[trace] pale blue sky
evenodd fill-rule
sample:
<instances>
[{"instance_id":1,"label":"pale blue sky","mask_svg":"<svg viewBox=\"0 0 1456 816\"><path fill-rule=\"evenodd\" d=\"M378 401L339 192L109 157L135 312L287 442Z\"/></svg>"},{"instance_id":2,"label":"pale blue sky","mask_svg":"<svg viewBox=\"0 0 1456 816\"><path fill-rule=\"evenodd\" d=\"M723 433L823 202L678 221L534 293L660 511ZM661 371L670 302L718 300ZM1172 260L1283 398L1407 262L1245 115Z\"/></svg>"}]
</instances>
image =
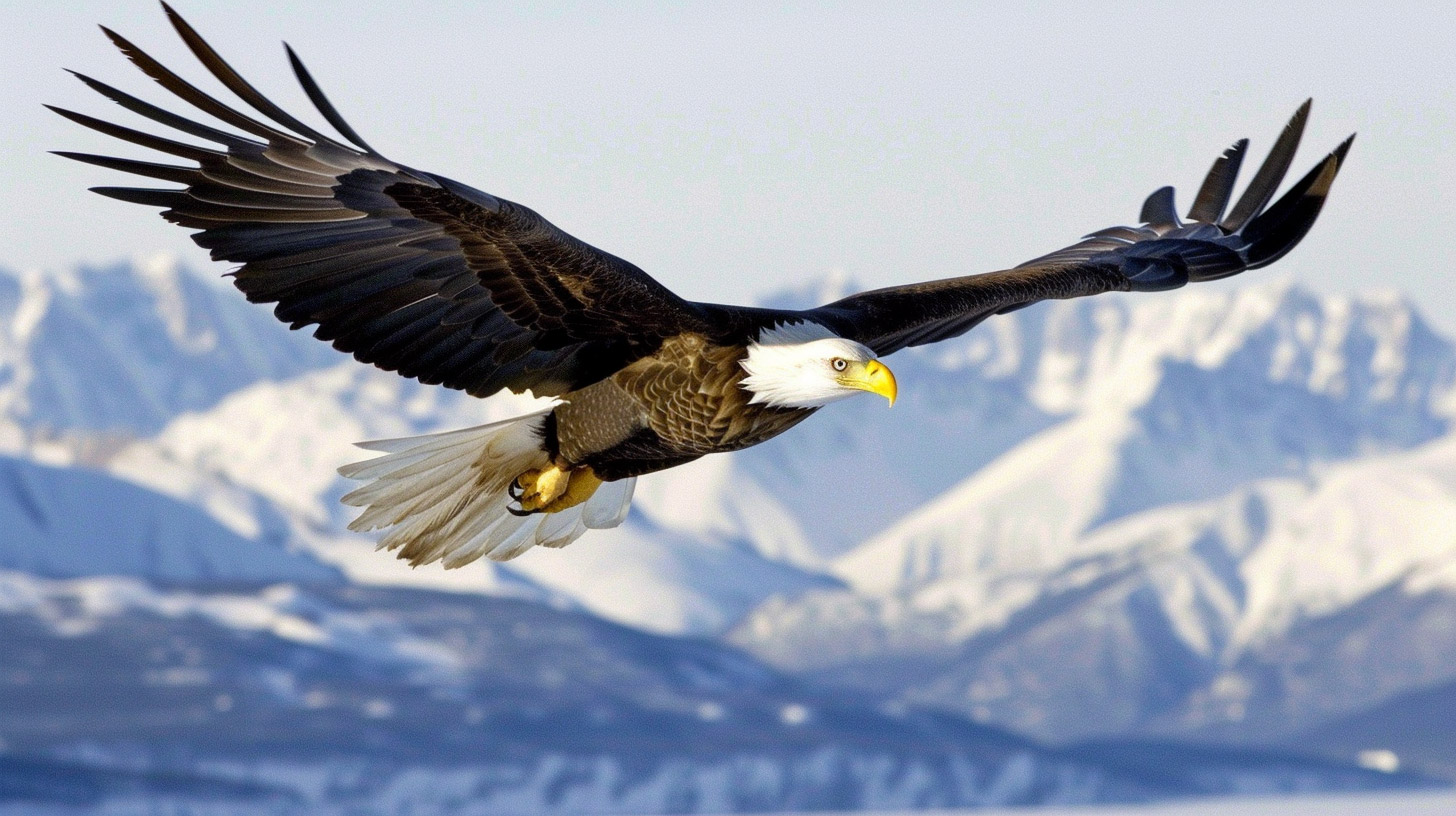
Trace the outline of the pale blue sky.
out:
<instances>
[{"instance_id":1,"label":"pale blue sky","mask_svg":"<svg viewBox=\"0 0 1456 816\"><path fill-rule=\"evenodd\" d=\"M867 286L993 270L1064 245L1090 230L1135 220L1143 196L1162 183L1176 184L1185 208L1208 163L1234 138L1250 136L1257 159L1304 97L1315 97L1314 114L1296 170L1302 171L1352 130L1361 134L1324 217L1302 246L1273 269L1328 292L1392 287L1416 294L1438 326L1456 332L1456 258L1451 229L1456 192L1456 4L1226 3L1177 7L1166 4L1047 4L1032 10L1021 4L689 4L280 2L218 3L180 0L175 4L245 76L288 108L306 111L277 43L291 41L356 129L388 156L527 204L581 238L633 261L688 298L738 302L794 281L840 269ZM127 118L59 70L73 67L156 101L167 97L111 49L94 24L112 25L188 77L204 76L151 0L35 4L0 0L8 31L1 35L0 187L8 206L0 231L0 267L45 268L171 249L202 267L206 256L178 230L144 209L84 194L85 186L122 183L124 176L45 155L45 149L115 150L117 146L41 110L41 101Z\"/></svg>"}]
</instances>

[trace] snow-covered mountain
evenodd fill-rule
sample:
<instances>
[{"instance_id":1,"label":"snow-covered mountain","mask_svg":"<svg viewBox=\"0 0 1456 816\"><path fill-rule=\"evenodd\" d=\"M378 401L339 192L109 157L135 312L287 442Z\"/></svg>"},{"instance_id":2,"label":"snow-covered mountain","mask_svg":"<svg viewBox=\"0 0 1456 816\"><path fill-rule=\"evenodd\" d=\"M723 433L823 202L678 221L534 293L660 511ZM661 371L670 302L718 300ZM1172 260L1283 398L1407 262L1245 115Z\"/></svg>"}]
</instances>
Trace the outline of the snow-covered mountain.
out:
<instances>
[{"instance_id":1,"label":"snow-covered mountain","mask_svg":"<svg viewBox=\"0 0 1456 816\"><path fill-rule=\"evenodd\" d=\"M298 333L282 332L266 308L247 306L227 283L184 270L172 257L158 256L102 269L85 267L60 273L0 274L0 415L8 425L39 434L83 431L128 436L152 434L182 411L207 409L231 391L255 381L289 376L335 361L338 354Z\"/></svg>"},{"instance_id":2,"label":"snow-covered mountain","mask_svg":"<svg viewBox=\"0 0 1456 816\"><path fill-rule=\"evenodd\" d=\"M1010 566L1110 518L1170 502L1208 498L1258 477L1300 472L1315 463L1416 444L1444 429L1456 356L1398 297L1317 298L1283 282L1232 292L1191 290L1159 298L1109 297L1054 304L999 318L959 340L898 355L894 361L905 399L892 411L865 399L832 406L791 434L733 457L717 457L642 481L633 519L620 536L597 535L600 553L532 553L505 571L554 588L604 614L661 631L719 632L760 602L845 580L864 593L928 557L943 572L974 552L978 574L997 569L986 553L1012 551ZM299 333L283 332L261 308L160 258L134 266L25 280L21 297L9 324L16 371L60 370L72 379L153 409L146 416L76 409L56 391L18 389L10 423L28 433L32 456L100 462L114 474L201 506L242 536L278 535L278 516L289 518L292 533L368 581L436 581L362 552L361 538L345 535L338 465L361 457L351 442L474 425L530 409L531 400L507 395L484 402L360 366ZM77 332L81 324L108 350L106 388L77 373L96 359L52 339ZM775 298L779 306L833 295L850 284L835 279ZM498 587L500 568L482 564L470 577L440 579L459 588ZM956 506L993 534L966 548ZM1060 457L1079 462L1078 479L1047 482ZM943 540L945 553L894 555L901 541L913 552L929 539ZM45 447L48 435L82 435L61 453ZM141 438L97 443L100 428Z\"/></svg>"},{"instance_id":3,"label":"snow-covered mountain","mask_svg":"<svg viewBox=\"0 0 1456 816\"><path fill-rule=\"evenodd\" d=\"M834 564L853 589L809 594L799 601L765 605L733 637L783 667L841 677L880 693L962 709L984 720L1055 738L1130 732L1264 736L1357 710L1373 700L1456 677L1456 465L1456 436L1448 435L1410 450L1315 466L1299 476L1253 480L1215 499L1166 505L1096 524L1100 508L1086 506L1105 494L1109 480L1094 480L1057 493L1054 469L1071 460L1096 473L1108 464L1070 446L1107 430L1087 416L1036 438L911 519ZM1331 641L1342 644L1337 658L1328 653Z\"/></svg>"},{"instance_id":4,"label":"snow-covered mountain","mask_svg":"<svg viewBox=\"0 0 1456 816\"><path fill-rule=\"evenodd\" d=\"M1192 290L1163 298L1101 298L1031 309L895 366L913 371L927 357L944 361L948 379L984 380L1041 413L1042 423L988 458L970 442L968 459L990 459L828 564L848 587L766 602L729 637L780 666L891 698L950 706L980 719L1053 739L1135 731L1241 738L1268 735L1353 711L1391 694L1456 676L1456 662L1440 637L1417 626L1399 631L1400 616L1437 628L1453 594L1442 570L1456 569L1456 520L1449 515L1452 399L1456 370L1451 344L1428 329L1410 304L1391 296L1319 297L1277 282L1229 292ZM1385 650L1402 655L1399 671L1381 670L1374 655L1356 671L1332 661L1301 666L1328 682L1288 682L1288 654L1308 650L1304 638L1367 635L1378 606ZM878 463L858 479L905 485L913 481ZM976 429L934 432L943 455Z\"/></svg>"},{"instance_id":5,"label":"snow-covered mountain","mask_svg":"<svg viewBox=\"0 0 1456 816\"><path fill-rule=\"evenodd\" d=\"M1419 777L1387 774L1285 753L1130 745L1060 750L939 713L905 706L884 712L870 702L824 693L713 642L650 635L587 615L524 601L415 590L278 586L261 592L160 590L139 581L111 578L56 581L0 571L1 717L7 747L0 757L0 800L53 806L244 813L462 813L499 814L706 813L983 806L1128 801L1242 791L1365 790L1424 783Z\"/></svg>"},{"instance_id":6,"label":"snow-covered mountain","mask_svg":"<svg viewBox=\"0 0 1456 816\"><path fill-rule=\"evenodd\" d=\"M529 410L529 398L506 396L480 401L357 365L218 285L161 260L63 275L0 276L0 451L53 466L79 490L119 496L117 530L147 530L152 516L186 519L191 537L331 565L353 582L506 597L586 612L657 633L725 636L780 668L899 705L930 704L1058 741L1095 734L1200 735L1224 740L1277 738L1456 676L1441 624L1455 608L1450 419L1456 412L1456 352L1397 295L1317 296L1285 282L1044 304L992 320L960 339L893 357L902 398L892 411L870 399L834 404L780 440L643 479L628 523L558 551L531 552L510 564L411 570L347 531L337 466L364 456L351 442L474 425ZM128 566L45 568L29 542L18 568L49 575L124 574L169 580L136 558ZM782 306L834 294L848 284L833 280L776 298ZM1402 669L1385 672L1359 642L1377 632ZM1338 643L1358 660L1321 659L1308 644ZM0 513L30 513L20 492Z\"/></svg>"},{"instance_id":7,"label":"snow-covered mountain","mask_svg":"<svg viewBox=\"0 0 1456 816\"><path fill-rule=\"evenodd\" d=\"M1189 290L1160 297L1109 297L1049 304L993 320L962 339L897 355L894 362L905 398L892 412L868 399L834 405L790 435L732 457L718 457L644 480L624 541L658 543L623 549L599 535L601 554L532 553L513 567L609 616L662 631L717 632L761 601L843 579L861 593L959 591L981 606L976 581L1034 563L1054 567L1067 559L1069 541L1105 521L1167 503L1212 498L1256 478L1303 473L1319 463L1411 446L1441 433L1453 408L1456 355L1398 296L1317 297L1281 281L1234 291ZM484 402L359 366L300 333L281 331L266 310L161 258L135 266L15 281L6 352L15 371L9 424L30 434L31 455L53 461L102 460L112 473L201 506L242 536L279 535L278 516L343 567L371 580L430 581L361 552L360 538L341 534L348 513L335 500L346 487L333 470L360 455L351 442L478 424L530 409L531 400L507 395ZM146 416L86 407L34 383L68 378L151 409ZM77 374L98 359L55 339L82 333L85 327L119 379ZM851 284L834 278L774 298L775 305L796 305L836 295ZM498 585L495 575L444 579L461 588ZM98 444L100 427L141 439ZM46 436L84 435L58 454ZM718 587L709 575L746 576L741 585ZM1068 461L1077 461L1076 478L1054 479ZM621 577L617 583L598 580L605 569Z\"/></svg>"},{"instance_id":8,"label":"snow-covered mountain","mask_svg":"<svg viewBox=\"0 0 1456 816\"><path fill-rule=\"evenodd\" d=\"M1355 709L1394 693L1456 676L1456 663L1424 629L1381 631L1404 659L1401 678L1361 663L1370 682L1347 682L1354 671L1329 661L1318 672L1348 679L1308 685L1269 667L1330 619L1349 638L1363 628L1356 610L1380 596L1384 617L1439 622L1451 585L1438 577L1456 565L1448 467L1456 362L1450 343L1429 330L1409 303L1395 296L1319 297L1278 282L1232 291L1191 290L1163 298L1101 298L1029 309L895 366L898 371L939 360L948 379L980 380L1041 415L994 455L969 442L966 475L829 564L848 588L768 602L730 636L776 664L895 698L949 705L982 719L1055 739L1142 729L1148 732L1261 736ZM941 456L976 434L973 426L933 434ZM859 481L913 484L892 465L878 464Z\"/></svg>"},{"instance_id":9,"label":"snow-covered mountain","mask_svg":"<svg viewBox=\"0 0 1456 816\"><path fill-rule=\"evenodd\" d=\"M948 503L948 491L978 477L994 459L1015 460L1026 442L1031 456L1065 455L1078 462L1079 481L1107 481L1099 497L1081 507L1083 526L1161 504L1216 496L1253 478L1302 472L1313 464L1408 447L1441 434L1456 408L1456 352L1428 327L1409 302L1391 293L1346 297L1315 295L1279 279L1227 292L1192 288L1158 297L1116 296L1044 304L989 321L962 338L896 355L891 362L901 386L901 400L892 411L867 399L832 405L793 433L732 457L740 479L757 480L799 519L816 554L832 560L888 529L923 517L927 502ZM846 283L778 296L773 305L795 306L839 294ZM1052 452L1058 441L1030 441L1044 431L1074 447ZM1087 442L1073 443L1078 432L1053 426L1081 422ZM1082 455L1106 465L1101 473L1080 463ZM1062 483L1054 491L1082 489Z\"/></svg>"},{"instance_id":10,"label":"snow-covered mountain","mask_svg":"<svg viewBox=\"0 0 1456 816\"><path fill-rule=\"evenodd\" d=\"M601 550L572 559L539 552L508 566L480 563L462 571L415 570L373 551L371 540L343 531L352 513L336 501L348 486L335 472L339 465L369 456L352 443L481 424L531 410L540 402L507 394L484 402L450 390L422 386L357 363L298 332L288 332L262 307L249 304L227 286L187 271L165 257L59 275L0 276L0 360L10 373L0 391L0 448L49 464L91 466L203 510L239 538L301 545L359 581L531 597L578 605L657 632L718 632L768 597L838 584L836 579L802 567L815 560L797 521L764 491L729 489L727 472L716 462L703 462L681 479L642 485L631 520L622 530L595 536Z\"/></svg>"},{"instance_id":11,"label":"snow-covered mountain","mask_svg":"<svg viewBox=\"0 0 1456 816\"><path fill-rule=\"evenodd\" d=\"M672 480L649 480L639 489L632 515L622 528L593 535L584 546L530 553L506 565L482 562L451 573L435 568L416 570L374 551L369 539L343 531L354 511L337 503L348 484L335 473L339 465L366 457L352 442L472 426L532 410L536 401L508 396L484 402L442 389L422 387L391 374L351 363L343 363L289 380L259 382L229 395L210 411L181 415L154 437L121 447L107 462L110 472L180 499L194 501L245 536L267 531L269 516L291 518L294 537L360 581L513 594L525 583L611 618L654 631L706 633L722 631L767 597L838 584L833 578L800 568L806 546L795 520L770 497L724 484L720 459L697 463Z\"/></svg>"},{"instance_id":12,"label":"snow-covered mountain","mask_svg":"<svg viewBox=\"0 0 1456 816\"><path fill-rule=\"evenodd\" d=\"M305 553L293 551L291 541L281 536L245 538L223 527L202 510L103 474L68 468L56 468L0 456L0 568L51 577L114 575L138 576L161 582L201 584L292 581L301 583L340 582L341 575Z\"/></svg>"}]
</instances>

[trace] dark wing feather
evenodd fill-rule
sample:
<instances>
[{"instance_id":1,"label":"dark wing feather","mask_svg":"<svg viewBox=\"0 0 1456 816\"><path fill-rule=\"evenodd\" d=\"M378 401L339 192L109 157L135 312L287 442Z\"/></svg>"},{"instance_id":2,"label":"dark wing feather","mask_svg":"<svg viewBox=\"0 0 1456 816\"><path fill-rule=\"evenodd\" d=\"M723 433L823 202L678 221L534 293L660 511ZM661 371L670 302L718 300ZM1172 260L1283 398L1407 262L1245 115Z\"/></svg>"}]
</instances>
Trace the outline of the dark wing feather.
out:
<instances>
[{"instance_id":1,"label":"dark wing feather","mask_svg":"<svg viewBox=\"0 0 1456 816\"><path fill-rule=\"evenodd\" d=\"M266 120L242 113L184 80L120 35L102 30L129 59L174 96L246 136L181 116L86 76L76 75L89 87L136 115L211 145L186 144L53 107L62 116L102 133L197 163L187 167L65 151L67 158L183 186L171 189L100 187L95 192L124 201L165 208L164 218L197 231L193 239L216 259L240 263L233 281L253 302L277 303L275 314L294 328L316 325L315 335L368 363L484 397L503 388L555 396L604 378L682 331L712 329L699 306L683 301L634 266L565 234L529 209L432 174L399 165L374 152L342 118L290 48L288 58L308 97L348 143L330 137L282 110L244 80L172 8L165 9L188 48L220 83Z\"/></svg>"},{"instance_id":2,"label":"dark wing feather","mask_svg":"<svg viewBox=\"0 0 1456 816\"><path fill-rule=\"evenodd\" d=\"M1072 298L1112 291L1155 291L1179 287L1189 282L1218 279L1271 264L1295 246L1314 223L1354 137L1349 138L1265 210L1291 161L1310 108L1307 101L1282 133L1270 155L1228 217L1220 220L1231 196L1246 142L1239 141L1214 163L1185 222L1178 218L1171 187L1163 187L1147 199L1141 212L1142 227L1112 227L1093 233L1078 243L1009 270L884 289L855 295L797 315L823 324L843 336L862 342L883 356L903 348L958 336L989 316L1014 310L1039 300Z\"/></svg>"},{"instance_id":3,"label":"dark wing feather","mask_svg":"<svg viewBox=\"0 0 1456 816\"><path fill-rule=\"evenodd\" d=\"M1217 222L1228 205L1248 143L1248 139L1241 139L1232 146L1214 162L1188 214L1189 219L1196 222L1213 223Z\"/></svg>"}]
</instances>

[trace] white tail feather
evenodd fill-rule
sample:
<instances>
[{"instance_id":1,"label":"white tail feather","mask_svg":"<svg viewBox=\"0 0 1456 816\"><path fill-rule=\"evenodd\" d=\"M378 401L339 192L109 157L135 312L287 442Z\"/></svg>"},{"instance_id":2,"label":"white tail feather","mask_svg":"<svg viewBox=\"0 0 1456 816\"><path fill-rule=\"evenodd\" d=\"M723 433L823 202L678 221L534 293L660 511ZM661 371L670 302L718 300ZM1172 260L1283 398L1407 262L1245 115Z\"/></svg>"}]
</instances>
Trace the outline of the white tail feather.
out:
<instances>
[{"instance_id":1,"label":"white tail feather","mask_svg":"<svg viewBox=\"0 0 1456 816\"><path fill-rule=\"evenodd\" d=\"M507 511L512 502L506 490L520 473L550 464L539 440L547 410L479 427L415 437L365 442L358 446L386 454L339 468L342 476L368 483L342 497L343 504L367 508L348 527L356 532L388 528L378 547L393 551L414 566L442 560L446 569L461 567L482 557L498 560L512 559L534 546L563 547L588 530L615 527L626 518L636 479L604 483L588 501L558 513L517 516Z\"/></svg>"},{"instance_id":2,"label":"white tail feather","mask_svg":"<svg viewBox=\"0 0 1456 816\"><path fill-rule=\"evenodd\" d=\"M601 485L596 492L583 506L582 523L586 529L607 529L619 526L626 518L634 492L636 478L632 477L612 482L607 482ZM563 546L570 541L555 545Z\"/></svg>"}]
</instances>

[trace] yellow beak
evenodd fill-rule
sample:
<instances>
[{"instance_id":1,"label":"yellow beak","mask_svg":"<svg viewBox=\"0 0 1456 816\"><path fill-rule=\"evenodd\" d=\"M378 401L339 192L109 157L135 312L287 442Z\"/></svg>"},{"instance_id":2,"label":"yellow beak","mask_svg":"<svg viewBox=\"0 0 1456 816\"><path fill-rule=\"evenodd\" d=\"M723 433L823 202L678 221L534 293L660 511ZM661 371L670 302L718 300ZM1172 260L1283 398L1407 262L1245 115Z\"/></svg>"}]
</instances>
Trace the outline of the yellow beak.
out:
<instances>
[{"instance_id":1,"label":"yellow beak","mask_svg":"<svg viewBox=\"0 0 1456 816\"><path fill-rule=\"evenodd\" d=\"M850 383L855 387L885 397L892 407L897 397L897 384L894 376L890 369L877 360L872 360L864 364L863 375L856 382Z\"/></svg>"}]
</instances>

